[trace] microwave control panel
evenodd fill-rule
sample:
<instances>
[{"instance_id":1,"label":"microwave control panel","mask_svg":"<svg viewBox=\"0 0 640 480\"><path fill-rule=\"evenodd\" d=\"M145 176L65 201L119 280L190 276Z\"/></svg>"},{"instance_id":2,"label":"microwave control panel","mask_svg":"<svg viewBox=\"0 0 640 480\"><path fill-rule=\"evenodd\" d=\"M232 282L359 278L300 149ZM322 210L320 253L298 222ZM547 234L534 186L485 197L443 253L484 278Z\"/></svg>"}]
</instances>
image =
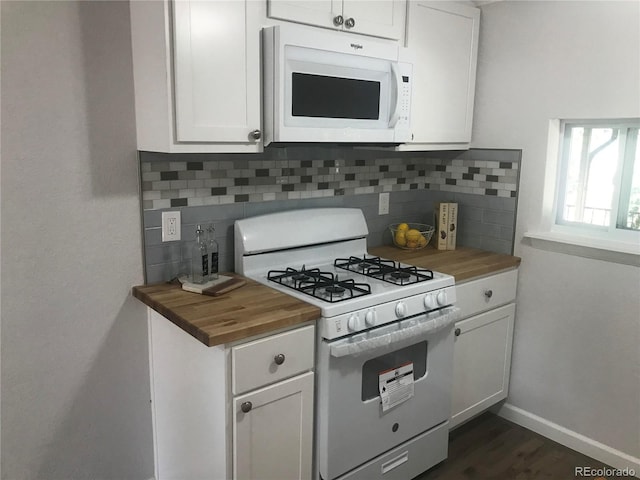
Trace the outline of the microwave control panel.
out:
<instances>
[{"instance_id":1,"label":"microwave control panel","mask_svg":"<svg viewBox=\"0 0 640 480\"><path fill-rule=\"evenodd\" d=\"M396 115L395 136L397 141L410 141L410 127L411 105L412 75L412 64L399 62L397 65L398 69L398 102Z\"/></svg>"}]
</instances>

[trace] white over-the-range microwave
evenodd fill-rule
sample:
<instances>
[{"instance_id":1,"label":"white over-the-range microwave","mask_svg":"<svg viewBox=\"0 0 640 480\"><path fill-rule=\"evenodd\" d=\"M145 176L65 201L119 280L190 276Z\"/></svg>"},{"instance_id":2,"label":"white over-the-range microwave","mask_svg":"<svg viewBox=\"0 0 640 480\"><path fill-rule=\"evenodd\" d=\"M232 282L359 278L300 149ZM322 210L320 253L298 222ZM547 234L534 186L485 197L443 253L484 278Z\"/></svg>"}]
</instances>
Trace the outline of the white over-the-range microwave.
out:
<instances>
[{"instance_id":1,"label":"white over-the-range microwave","mask_svg":"<svg viewBox=\"0 0 640 480\"><path fill-rule=\"evenodd\" d=\"M372 143L399 144L410 140L410 113L412 83L412 63L399 62L400 48L396 43L347 33L324 31L305 27L280 25L263 29L264 130L265 144L297 142Z\"/></svg>"}]
</instances>

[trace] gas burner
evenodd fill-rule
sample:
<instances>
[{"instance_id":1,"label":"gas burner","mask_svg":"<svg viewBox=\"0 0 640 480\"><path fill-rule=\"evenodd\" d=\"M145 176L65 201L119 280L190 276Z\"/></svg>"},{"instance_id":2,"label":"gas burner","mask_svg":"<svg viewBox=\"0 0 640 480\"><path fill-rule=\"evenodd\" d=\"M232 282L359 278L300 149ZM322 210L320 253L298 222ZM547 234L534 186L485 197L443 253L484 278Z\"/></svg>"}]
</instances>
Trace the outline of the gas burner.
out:
<instances>
[{"instance_id":1,"label":"gas burner","mask_svg":"<svg viewBox=\"0 0 640 480\"><path fill-rule=\"evenodd\" d=\"M340 296L344 294L345 290L345 288L336 285L332 285L325 288L325 292L329 293L328 294Z\"/></svg>"},{"instance_id":2,"label":"gas burner","mask_svg":"<svg viewBox=\"0 0 640 480\"><path fill-rule=\"evenodd\" d=\"M317 273L319 272L318 269L314 269L309 271L307 271L305 265L303 265L301 269L295 273L292 274L291 277L294 281L299 281L308 280Z\"/></svg>"},{"instance_id":3,"label":"gas burner","mask_svg":"<svg viewBox=\"0 0 640 480\"><path fill-rule=\"evenodd\" d=\"M406 279L410 278L411 274L407 272L403 271L395 271L391 273L390 276L395 279Z\"/></svg>"},{"instance_id":4,"label":"gas burner","mask_svg":"<svg viewBox=\"0 0 640 480\"><path fill-rule=\"evenodd\" d=\"M333 303L366 295L371 294L371 286L365 283L357 283L351 279L343 281L339 280L337 276L330 272L323 272L318 269L305 270L304 266L299 270L288 268L285 270L272 270L268 272L267 277L269 280L324 301Z\"/></svg>"},{"instance_id":5,"label":"gas burner","mask_svg":"<svg viewBox=\"0 0 640 480\"><path fill-rule=\"evenodd\" d=\"M425 269L420 269L416 267L402 267L399 262L383 259L379 257L367 257L365 254L362 258L352 256L347 259L343 259L339 258L334 261L334 265L339 268L349 271L360 273L366 276L388 282L400 286L413 284L433 279L433 272Z\"/></svg>"},{"instance_id":6,"label":"gas burner","mask_svg":"<svg viewBox=\"0 0 640 480\"><path fill-rule=\"evenodd\" d=\"M324 274L317 268L307 270L304 264L300 270L287 267L284 271L275 270L268 273L268 278L281 284L289 286L297 289L300 284L314 279L319 277ZM325 273L324 275L329 275Z\"/></svg>"}]
</instances>

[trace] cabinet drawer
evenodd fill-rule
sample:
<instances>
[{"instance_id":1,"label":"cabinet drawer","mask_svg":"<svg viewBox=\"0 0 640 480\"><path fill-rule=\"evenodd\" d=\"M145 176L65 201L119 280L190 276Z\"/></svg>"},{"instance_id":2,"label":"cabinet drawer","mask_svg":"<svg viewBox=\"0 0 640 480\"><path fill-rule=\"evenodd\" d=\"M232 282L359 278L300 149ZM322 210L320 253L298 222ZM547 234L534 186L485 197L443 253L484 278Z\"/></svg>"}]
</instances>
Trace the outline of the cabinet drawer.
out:
<instances>
[{"instance_id":1,"label":"cabinet drawer","mask_svg":"<svg viewBox=\"0 0 640 480\"><path fill-rule=\"evenodd\" d=\"M239 345L231 349L232 373L232 390L234 395L241 394L253 389L273 383L305 371L313 369L314 362L315 326L308 326Z\"/></svg>"},{"instance_id":2,"label":"cabinet drawer","mask_svg":"<svg viewBox=\"0 0 640 480\"><path fill-rule=\"evenodd\" d=\"M456 306L462 310L462 319L497 307L508 303L516 299L517 271L516 269L476 280L456 285Z\"/></svg>"}]
</instances>

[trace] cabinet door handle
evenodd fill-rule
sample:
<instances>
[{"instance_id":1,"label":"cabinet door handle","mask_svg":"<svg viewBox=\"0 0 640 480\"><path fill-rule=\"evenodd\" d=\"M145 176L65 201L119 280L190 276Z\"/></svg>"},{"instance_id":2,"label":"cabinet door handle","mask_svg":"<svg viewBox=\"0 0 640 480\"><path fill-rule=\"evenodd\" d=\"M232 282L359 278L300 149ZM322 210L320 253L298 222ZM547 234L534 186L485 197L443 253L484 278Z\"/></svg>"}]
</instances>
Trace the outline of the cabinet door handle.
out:
<instances>
[{"instance_id":1,"label":"cabinet door handle","mask_svg":"<svg viewBox=\"0 0 640 480\"><path fill-rule=\"evenodd\" d=\"M485 298L490 299L492 297L493 293L491 289L484 291Z\"/></svg>"},{"instance_id":2,"label":"cabinet door handle","mask_svg":"<svg viewBox=\"0 0 640 480\"><path fill-rule=\"evenodd\" d=\"M285 355L283 354L278 354L274 356L274 361L277 365L281 365L284 363L285 359Z\"/></svg>"},{"instance_id":3,"label":"cabinet door handle","mask_svg":"<svg viewBox=\"0 0 640 480\"><path fill-rule=\"evenodd\" d=\"M344 19L342 15L338 15L334 17L333 22L336 27L343 25L344 21Z\"/></svg>"},{"instance_id":4,"label":"cabinet door handle","mask_svg":"<svg viewBox=\"0 0 640 480\"><path fill-rule=\"evenodd\" d=\"M261 132L258 128L250 133L251 138L255 140L259 140L261 137Z\"/></svg>"},{"instance_id":5,"label":"cabinet door handle","mask_svg":"<svg viewBox=\"0 0 640 480\"><path fill-rule=\"evenodd\" d=\"M461 333L461 329L459 328L455 328L454 333L457 338Z\"/></svg>"},{"instance_id":6,"label":"cabinet door handle","mask_svg":"<svg viewBox=\"0 0 640 480\"><path fill-rule=\"evenodd\" d=\"M252 403L250 401L246 401L241 404L241 410L243 413L247 413L251 411L252 407Z\"/></svg>"},{"instance_id":7,"label":"cabinet door handle","mask_svg":"<svg viewBox=\"0 0 640 480\"><path fill-rule=\"evenodd\" d=\"M345 22L345 26L348 28L352 28L355 26L355 22L354 18L347 18Z\"/></svg>"}]
</instances>

